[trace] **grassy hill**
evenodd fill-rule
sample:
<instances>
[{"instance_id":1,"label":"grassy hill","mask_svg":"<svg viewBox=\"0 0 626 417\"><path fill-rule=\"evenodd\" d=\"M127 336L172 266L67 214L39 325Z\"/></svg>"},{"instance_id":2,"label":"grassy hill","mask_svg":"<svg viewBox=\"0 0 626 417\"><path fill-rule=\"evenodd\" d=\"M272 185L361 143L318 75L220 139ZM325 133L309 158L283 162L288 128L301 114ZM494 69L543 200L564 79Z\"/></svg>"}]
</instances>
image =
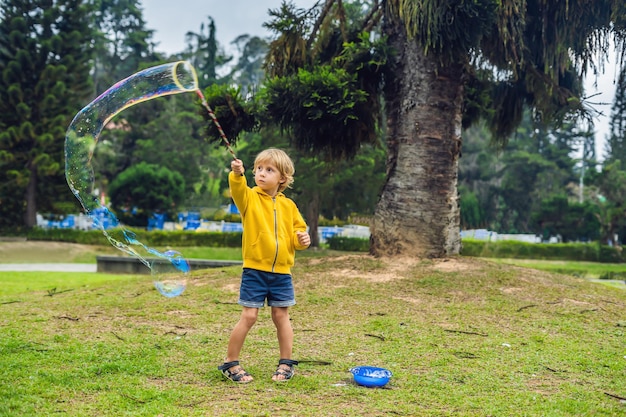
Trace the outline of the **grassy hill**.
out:
<instances>
[{"instance_id":1,"label":"grassy hill","mask_svg":"<svg viewBox=\"0 0 626 417\"><path fill-rule=\"evenodd\" d=\"M245 344L241 362L256 380L244 386L225 381L216 368L223 360L229 333L241 313L237 301L240 269L236 267L198 271L189 276L187 289L179 298L165 299L154 288L150 276L22 272L0 272L0 416L64 415L79 416L513 416L618 416L626 414L626 293L622 289L589 282L579 278L478 259L461 257L444 260L376 259L366 255L323 256L314 253L299 257L293 272L298 304L290 310L295 334L294 357L302 361L293 380L280 384L270 381L278 359L277 343L268 308L263 309ZM383 390L355 386L348 369L359 365L382 366L394 372L390 382Z\"/></svg>"}]
</instances>

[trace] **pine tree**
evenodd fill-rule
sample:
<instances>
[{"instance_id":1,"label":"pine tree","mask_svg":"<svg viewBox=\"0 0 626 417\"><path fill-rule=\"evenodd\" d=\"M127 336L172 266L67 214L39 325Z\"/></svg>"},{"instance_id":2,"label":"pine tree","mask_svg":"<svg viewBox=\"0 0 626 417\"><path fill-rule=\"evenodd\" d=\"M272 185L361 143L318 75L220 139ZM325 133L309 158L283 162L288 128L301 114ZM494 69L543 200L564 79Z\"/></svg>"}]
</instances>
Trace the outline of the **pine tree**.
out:
<instances>
[{"instance_id":1,"label":"pine tree","mask_svg":"<svg viewBox=\"0 0 626 417\"><path fill-rule=\"evenodd\" d=\"M64 154L65 132L72 118L85 102L92 89L89 75L93 34L89 26L90 5L83 0L1 0L0 5L0 107L0 203L0 227L14 227L19 224L29 227L36 225L36 215L39 210L49 210L65 202L76 210L76 202L66 183Z\"/></svg>"},{"instance_id":2,"label":"pine tree","mask_svg":"<svg viewBox=\"0 0 626 417\"><path fill-rule=\"evenodd\" d=\"M187 50L183 55L184 58L190 61L198 73L200 88L203 89L218 82L217 71L220 67L228 63L232 60L232 56L227 56L218 43L216 36L217 29L213 18L209 16L209 24L201 23L199 34L192 31L186 33Z\"/></svg>"}]
</instances>

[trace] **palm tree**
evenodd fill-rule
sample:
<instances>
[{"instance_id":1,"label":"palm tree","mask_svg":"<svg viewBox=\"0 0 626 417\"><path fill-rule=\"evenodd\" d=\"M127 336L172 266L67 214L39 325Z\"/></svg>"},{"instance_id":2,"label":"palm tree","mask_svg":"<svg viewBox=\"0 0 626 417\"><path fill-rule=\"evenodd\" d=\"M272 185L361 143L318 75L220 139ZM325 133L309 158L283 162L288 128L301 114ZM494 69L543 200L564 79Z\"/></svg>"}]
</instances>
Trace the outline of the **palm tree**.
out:
<instances>
[{"instance_id":1,"label":"palm tree","mask_svg":"<svg viewBox=\"0 0 626 417\"><path fill-rule=\"evenodd\" d=\"M626 4L621 0L411 0L357 1L328 0L311 11L300 13L284 4L267 26L281 34L271 45L266 62L269 75L269 111L282 127L291 129L297 145L304 149L324 152L334 158L354 155L359 144L374 139L371 130L378 128L375 117L379 107L373 96L379 91L377 82L384 82L384 108L388 154L386 179L372 224L371 253L378 256L401 255L428 257L442 257L459 254L461 248L457 172L462 146L461 131L475 121L486 120L494 136L504 142L521 121L524 110L530 108L536 121L560 123L568 119L591 116L583 98L581 77L589 70L598 71L609 54L609 38L614 37L618 56L625 51L626 27ZM316 90L302 91L320 70L337 80L334 92L341 92L339 85L348 85L354 94L343 93L354 107L351 115L317 124L310 123L324 111L305 99ZM373 49L361 32L371 30L381 21L378 31L394 53L386 53L384 70L371 63L380 45ZM333 71L343 68L356 77L350 80ZM353 52L359 43L370 56ZM315 17L314 23L306 26L306 15ZM332 109L340 108L328 93ZM363 10L363 5L370 8L368 13L354 13ZM303 102L308 111L297 111ZM363 110L369 108L371 115L362 115ZM276 105L282 99L287 105Z\"/></svg>"},{"instance_id":2,"label":"palm tree","mask_svg":"<svg viewBox=\"0 0 626 417\"><path fill-rule=\"evenodd\" d=\"M558 122L574 114L585 115L580 79L595 56L607 57L609 36L614 32L620 48L624 50L625 16L626 9L622 1L580 1L517 0L491 1L387 0L383 29L398 54L392 72L395 76L386 83L388 162L388 178L376 211L372 235L373 254L411 254L434 257L458 254L460 250L459 213L456 188L458 159L461 153L461 129L480 117L488 119L496 138L505 139L519 123L525 107L530 107L538 120ZM482 110L472 113L467 110L477 107Z\"/></svg>"}]
</instances>

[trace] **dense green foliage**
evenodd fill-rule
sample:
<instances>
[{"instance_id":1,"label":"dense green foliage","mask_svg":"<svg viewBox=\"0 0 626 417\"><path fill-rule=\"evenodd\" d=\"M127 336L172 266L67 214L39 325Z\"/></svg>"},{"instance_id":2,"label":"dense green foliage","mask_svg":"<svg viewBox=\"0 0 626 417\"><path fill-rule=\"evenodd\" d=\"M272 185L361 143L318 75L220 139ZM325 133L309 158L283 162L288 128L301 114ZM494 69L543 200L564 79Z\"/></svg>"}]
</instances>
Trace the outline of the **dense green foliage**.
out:
<instances>
[{"instance_id":1,"label":"dense green foliage","mask_svg":"<svg viewBox=\"0 0 626 417\"><path fill-rule=\"evenodd\" d=\"M620 248L594 243L562 243L554 244L528 243L517 241L503 241L491 242L464 238L463 243L462 255L472 257L527 259L564 260L597 262L602 263L624 263L626 260ZM235 248L241 246L241 233L198 232L192 231L147 231L142 228L129 228L140 240L158 247L230 247ZM68 242L92 245L102 245L104 241L100 230L84 231L59 229L45 230L35 228L28 232L28 239L34 241L49 241ZM369 239L334 236L326 240L330 249L338 251L357 252L367 252L369 248Z\"/></svg>"},{"instance_id":2,"label":"dense green foliage","mask_svg":"<svg viewBox=\"0 0 626 417\"><path fill-rule=\"evenodd\" d=\"M327 239L328 247L333 250L344 251L365 252L369 252L369 240L360 238L353 238L337 236L333 236Z\"/></svg>"},{"instance_id":3,"label":"dense green foliage","mask_svg":"<svg viewBox=\"0 0 626 417\"><path fill-rule=\"evenodd\" d=\"M162 58L154 50L155 46L151 39L154 31L148 29L142 13L141 0L93 0L94 11L91 16L96 32L94 39L95 59L93 66L93 76L96 94L100 94L116 82L147 66L148 63L158 61Z\"/></svg>"},{"instance_id":4,"label":"dense green foliage","mask_svg":"<svg viewBox=\"0 0 626 417\"><path fill-rule=\"evenodd\" d=\"M153 246L166 247L200 246L213 247L241 247L241 233L196 232L194 231L161 231L159 230L147 231L143 228L127 228L140 240L148 243ZM107 243L100 230L85 231L62 229L53 229L47 230L36 228L29 230L27 236L28 239L34 241L50 241L67 242L91 245L102 245Z\"/></svg>"},{"instance_id":5,"label":"dense green foliage","mask_svg":"<svg viewBox=\"0 0 626 417\"><path fill-rule=\"evenodd\" d=\"M217 144L221 147L225 146L224 139L231 145L235 147L242 132L251 132L259 129L259 121L254 108L254 104L244 99L240 88L227 85L212 84L203 91L204 96L219 124L214 123L213 119L208 111L203 111L202 114L204 120L205 136L211 143Z\"/></svg>"},{"instance_id":6,"label":"dense green foliage","mask_svg":"<svg viewBox=\"0 0 626 417\"><path fill-rule=\"evenodd\" d=\"M63 146L66 128L81 104L92 91L90 73L92 58L91 42L95 30L89 25L90 3L78 0L31 1L1 0L0 5L0 131L0 229L20 225L31 227L35 225L37 211L53 211L78 210L78 204L67 190L65 178Z\"/></svg>"},{"instance_id":7,"label":"dense green foliage","mask_svg":"<svg viewBox=\"0 0 626 417\"><path fill-rule=\"evenodd\" d=\"M217 83L222 83L225 81L218 79L217 74L218 69L229 62L233 58L220 50L216 37L216 25L212 17L208 16L208 24L201 23L199 32L188 31L186 34L187 50L180 56L189 61L197 71L199 87L203 89Z\"/></svg>"},{"instance_id":8,"label":"dense green foliage","mask_svg":"<svg viewBox=\"0 0 626 417\"><path fill-rule=\"evenodd\" d=\"M109 186L109 193L112 207L120 221L131 226L144 226L152 215L156 213L166 214L171 218L175 218L177 206L181 203L185 195L185 180L179 172L172 171L165 167L144 162L140 162L119 174Z\"/></svg>"},{"instance_id":9,"label":"dense green foliage","mask_svg":"<svg viewBox=\"0 0 626 417\"><path fill-rule=\"evenodd\" d=\"M609 172L598 173L594 154L590 153L581 161L576 150L582 143L585 148L596 147L591 132L571 124L565 124L560 129L534 128L527 117L505 147L494 145L490 135L483 126L477 125L464 132L464 149L459 168L459 188L461 200L461 225L463 229L485 228L502 233L533 233L547 240L551 236L561 236L563 241L589 241L601 239L605 243L609 241L610 233L602 231L609 226L608 220L600 215L611 204L619 204L620 196L605 189L609 184L620 184L612 180L602 180Z\"/></svg>"},{"instance_id":10,"label":"dense green foliage","mask_svg":"<svg viewBox=\"0 0 626 417\"><path fill-rule=\"evenodd\" d=\"M295 200L314 231L319 221L372 216L386 178L386 155L382 133L381 81L390 74L389 57L396 57L377 27L384 11L371 1L329 2L313 14L286 4L271 12L267 27L278 35L272 43L243 34L234 41L241 54L226 76L215 75L231 60L214 38L219 23L211 18L196 31L187 32L187 50L168 58L157 52L138 0L97 2L59 1L49 3L2 1L0 32L0 65L2 69L0 127L0 227L5 234L33 224L35 211L57 215L80 210L63 177L63 133L72 116L89 100L118 80L155 63L176 59L190 59L199 72L203 91L238 154L249 168L256 153L269 145L287 148L297 164L296 184L287 194ZM463 133L463 156L460 160L459 183L462 229L487 228L502 233L533 233L545 237L560 235L564 241L600 240L604 243L626 236L622 215L622 165L608 165L620 157L623 128L623 92L619 89L612 112L612 131L603 172L596 170L592 131L570 122L554 127L536 124L538 113L522 112L521 123L505 145L491 146L495 139L485 125L475 125ZM190 94L150 101L126 110L104 130L94 154L96 188L110 199L110 188L124 171L143 162L162 166L185 179L184 197L176 196L176 206L166 209L146 201L115 201L114 210L128 224L143 226L150 212L195 209L211 212L229 201L225 174L229 164L220 133L197 98ZM511 18L494 15L493 2L479 2L462 6L454 13L475 20L471 26L450 29L449 35L465 43L487 42L494 35L476 37L490 20ZM481 74L473 74L467 86L466 115L485 116L492 91L485 90ZM406 23L434 52L446 44L434 29L428 32L418 20ZM419 18L441 30L439 8L430 5ZM125 206L148 206L134 218L125 218ZM605 18L606 6L592 16L576 16L576 19ZM326 158L332 154L355 157L332 162ZM505 55L522 46L506 44L501 52ZM583 161L571 150L584 147ZM409 3L395 2L391 7L410 7ZM523 22L518 22L510 29L520 32ZM133 195L130 189L120 194L114 186L113 194ZM488 59L498 61L496 47ZM567 34L568 28L551 28ZM522 75L528 68L516 68Z\"/></svg>"},{"instance_id":11,"label":"dense green foliage","mask_svg":"<svg viewBox=\"0 0 626 417\"><path fill-rule=\"evenodd\" d=\"M530 2L515 0L505 1L483 0L451 4L434 0L391 0L388 6L398 23L403 25L410 38L415 38L418 45L446 66L461 63L469 67L467 104L474 110L464 114L465 127L476 121L486 120L495 138L504 142L513 134L528 108L534 109L533 116L539 121L559 126L577 114L587 119L592 117L584 103L581 75L589 68L596 74L602 66L593 61L599 57L607 58L612 29L616 34L617 48L623 48L623 33L626 28L626 10L623 2L618 0L598 1L585 0L564 2L554 1Z\"/></svg>"},{"instance_id":12,"label":"dense green foliage","mask_svg":"<svg viewBox=\"0 0 626 417\"><path fill-rule=\"evenodd\" d=\"M296 75L288 77L276 77L267 83L262 99L266 104L266 110L281 127L298 138L297 145L303 150L332 153L338 160L343 156L355 156L363 139L358 132L367 132L368 128L362 123L372 123L371 128L375 127L375 121L371 119L373 108L366 114L359 114L359 109L364 112L367 105L369 94L364 90L356 89L357 75L340 68L336 69L329 66L321 66L313 73L301 68ZM339 141L344 145L340 148L331 146ZM374 134L368 139L371 143L376 139Z\"/></svg>"},{"instance_id":13,"label":"dense green foliage","mask_svg":"<svg viewBox=\"0 0 626 417\"><path fill-rule=\"evenodd\" d=\"M342 7L334 7L327 20L318 20L315 24L323 26L318 33L311 29L310 14L284 4L281 9L271 12L273 19L265 25L279 36L270 44L266 65L268 77L259 99L263 105L267 118L294 137L294 146L313 155L321 155L338 160L354 157L362 145L376 143L380 135L381 102L382 84L380 77L391 53L384 37L374 37L364 29L372 25L371 16L358 8L358 2Z\"/></svg>"},{"instance_id":14,"label":"dense green foliage","mask_svg":"<svg viewBox=\"0 0 626 417\"><path fill-rule=\"evenodd\" d=\"M467 211L462 227L490 224L500 231L550 233L543 220L532 216L549 199L561 195L571 198L564 190L576 179L571 152L581 145L566 134L574 133L574 121L592 118L583 102L582 77L589 66L595 70L594 55L607 59L607 42L613 30L618 38L624 31L623 2L595 2L592 13L588 1L539 3L483 1L454 3L398 0L380 3L326 1L312 14L285 5L271 13L273 19L266 25L279 35L271 44L266 64L269 78L265 98L272 120L295 134L296 147L338 158L349 156L371 137L358 128L347 140L343 132L348 122L340 116L345 105L359 105L358 92L366 92L369 104L376 102L374 95L385 92L384 108L387 118L388 171L375 216L373 253L402 250L418 246L437 254L458 252L458 212L454 204L421 204L420 212L410 208L418 202L406 197L414 189L439 195L456 186L456 174L415 176L416 172L440 172L455 164L461 149L451 136L478 121L485 121L491 132L490 139L505 145L524 119L535 149L517 148L504 156L505 166L498 171L498 194L489 192L489 203L479 206L481 196L468 185L462 192L471 199L460 202ZM359 82L343 82L333 70L344 68L339 63L353 65L348 73L359 76ZM331 74L321 78L335 81L330 90L315 83L315 74ZM377 126L353 112L362 123L361 127L372 133ZM429 112L442 117L442 122L428 126ZM321 132L315 122L319 114L326 116ZM594 235L586 231L570 238L588 239ZM361 15L348 13L356 3L361 7ZM424 79L409 72L418 65ZM414 90L428 91L431 85L437 85L422 98ZM383 45L395 49L390 54L375 41L382 40ZM350 54L354 46L367 54ZM432 145L424 156L416 151ZM369 105L371 115L382 108ZM589 167L583 158L581 171ZM414 229L420 237L409 236ZM435 229L431 240L425 237ZM366 27L367 36L359 32Z\"/></svg>"}]
</instances>

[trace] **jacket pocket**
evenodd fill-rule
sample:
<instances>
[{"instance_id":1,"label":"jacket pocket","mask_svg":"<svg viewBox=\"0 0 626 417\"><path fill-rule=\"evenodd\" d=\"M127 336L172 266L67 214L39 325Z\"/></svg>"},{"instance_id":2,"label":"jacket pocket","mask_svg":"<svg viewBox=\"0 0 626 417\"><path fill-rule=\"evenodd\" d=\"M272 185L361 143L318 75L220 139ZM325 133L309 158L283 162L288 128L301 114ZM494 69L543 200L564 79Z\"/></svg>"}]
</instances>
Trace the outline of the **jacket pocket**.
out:
<instances>
[{"instance_id":1,"label":"jacket pocket","mask_svg":"<svg viewBox=\"0 0 626 417\"><path fill-rule=\"evenodd\" d=\"M256 261L270 264L273 263L276 253L276 241L273 235L266 232L260 232L257 237L256 241L250 246L250 251L249 258Z\"/></svg>"}]
</instances>

